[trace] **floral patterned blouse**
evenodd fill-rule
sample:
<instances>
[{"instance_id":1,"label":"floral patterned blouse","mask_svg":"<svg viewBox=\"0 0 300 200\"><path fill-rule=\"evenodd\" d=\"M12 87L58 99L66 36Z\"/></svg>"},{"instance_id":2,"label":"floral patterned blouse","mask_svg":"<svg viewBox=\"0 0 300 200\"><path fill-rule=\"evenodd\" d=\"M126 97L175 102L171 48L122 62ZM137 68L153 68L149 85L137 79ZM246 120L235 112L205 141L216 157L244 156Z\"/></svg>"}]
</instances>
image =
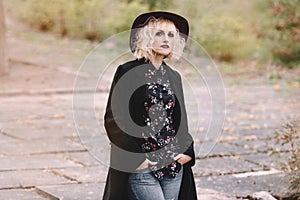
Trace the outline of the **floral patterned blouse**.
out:
<instances>
[{"instance_id":1,"label":"floral patterned blouse","mask_svg":"<svg viewBox=\"0 0 300 200\"><path fill-rule=\"evenodd\" d=\"M147 83L146 88L146 99L144 103L144 109L148 114L145 118L145 122L147 129L142 134L145 141L141 146L144 152L146 152L146 156L150 161L157 162L157 164L149 167L157 179L162 179L164 176L175 177L181 168L181 164L173 160L176 155L178 155L179 149L177 138L175 137L176 133L173 123L173 111L175 104L175 95L171 88L170 82L163 65L162 64L158 70L152 65L148 65L150 66L145 75Z\"/></svg>"}]
</instances>

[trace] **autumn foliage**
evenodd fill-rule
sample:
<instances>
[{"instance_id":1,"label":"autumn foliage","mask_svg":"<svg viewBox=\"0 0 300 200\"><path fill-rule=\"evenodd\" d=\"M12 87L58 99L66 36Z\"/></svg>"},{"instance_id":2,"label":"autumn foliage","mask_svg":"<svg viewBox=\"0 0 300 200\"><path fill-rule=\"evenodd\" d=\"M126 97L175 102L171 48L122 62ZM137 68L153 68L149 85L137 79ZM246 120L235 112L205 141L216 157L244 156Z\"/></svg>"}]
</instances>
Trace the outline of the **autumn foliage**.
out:
<instances>
[{"instance_id":1,"label":"autumn foliage","mask_svg":"<svg viewBox=\"0 0 300 200\"><path fill-rule=\"evenodd\" d=\"M284 65L288 67L294 67L300 64L300 0L271 0L270 2L273 10L273 32L272 36L274 44L273 45L272 52L275 62L279 64Z\"/></svg>"}]
</instances>

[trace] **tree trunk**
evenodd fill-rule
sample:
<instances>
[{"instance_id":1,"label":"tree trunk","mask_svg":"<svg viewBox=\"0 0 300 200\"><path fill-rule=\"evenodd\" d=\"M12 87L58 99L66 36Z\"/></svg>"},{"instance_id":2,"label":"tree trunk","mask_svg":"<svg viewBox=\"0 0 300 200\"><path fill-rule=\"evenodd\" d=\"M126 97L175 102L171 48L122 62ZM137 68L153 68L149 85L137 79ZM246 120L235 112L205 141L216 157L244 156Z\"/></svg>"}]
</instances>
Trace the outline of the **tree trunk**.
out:
<instances>
[{"instance_id":1,"label":"tree trunk","mask_svg":"<svg viewBox=\"0 0 300 200\"><path fill-rule=\"evenodd\" d=\"M4 1L0 0L0 75L3 75L7 73L8 71L7 61L6 54L6 49L7 51L6 44L5 35L6 31L5 24L5 20L4 11L3 2Z\"/></svg>"}]
</instances>

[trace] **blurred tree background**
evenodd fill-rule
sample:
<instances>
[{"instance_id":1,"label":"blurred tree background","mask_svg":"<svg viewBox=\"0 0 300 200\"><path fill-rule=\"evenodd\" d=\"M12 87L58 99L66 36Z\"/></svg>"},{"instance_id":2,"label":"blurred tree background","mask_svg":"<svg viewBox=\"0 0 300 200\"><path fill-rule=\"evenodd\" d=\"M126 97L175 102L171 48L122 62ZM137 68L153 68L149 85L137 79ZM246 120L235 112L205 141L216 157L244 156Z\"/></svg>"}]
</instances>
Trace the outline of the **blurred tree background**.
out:
<instances>
[{"instance_id":1,"label":"blurred tree background","mask_svg":"<svg viewBox=\"0 0 300 200\"><path fill-rule=\"evenodd\" d=\"M191 37L199 42L208 52L213 57L221 61L230 62L255 60L265 62L271 61L281 66L291 68L299 66L300 60L300 0L267 0L263 1L259 0L246 1L234 0L180 0L182 1L168 0L162 1L156 0L55 0L3 0L8 13L20 20L41 31L51 32L58 34L62 37L79 38L87 39L93 41L102 41L113 34L130 29L131 24L135 17L142 12L154 10L162 10L175 12L187 17L191 26Z\"/></svg>"}]
</instances>

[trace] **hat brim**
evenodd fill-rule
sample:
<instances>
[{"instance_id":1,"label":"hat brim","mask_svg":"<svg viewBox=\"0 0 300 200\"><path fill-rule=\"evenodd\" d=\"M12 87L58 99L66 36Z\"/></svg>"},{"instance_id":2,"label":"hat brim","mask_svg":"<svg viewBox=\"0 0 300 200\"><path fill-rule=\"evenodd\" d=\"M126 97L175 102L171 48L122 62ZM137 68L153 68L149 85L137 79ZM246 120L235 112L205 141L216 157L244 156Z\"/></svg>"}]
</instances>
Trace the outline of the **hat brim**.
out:
<instances>
[{"instance_id":1,"label":"hat brim","mask_svg":"<svg viewBox=\"0 0 300 200\"><path fill-rule=\"evenodd\" d=\"M188 22L185 18L181 16L170 12L160 11L156 11L154 12L150 12L144 13L138 16L133 22L130 34L130 47L132 52L136 51L135 50L134 45L134 38L138 29L144 27L148 22L150 17L160 18L167 19L171 21L175 24L175 26L179 31L179 32L186 41L189 34L189 26Z\"/></svg>"}]
</instances>

